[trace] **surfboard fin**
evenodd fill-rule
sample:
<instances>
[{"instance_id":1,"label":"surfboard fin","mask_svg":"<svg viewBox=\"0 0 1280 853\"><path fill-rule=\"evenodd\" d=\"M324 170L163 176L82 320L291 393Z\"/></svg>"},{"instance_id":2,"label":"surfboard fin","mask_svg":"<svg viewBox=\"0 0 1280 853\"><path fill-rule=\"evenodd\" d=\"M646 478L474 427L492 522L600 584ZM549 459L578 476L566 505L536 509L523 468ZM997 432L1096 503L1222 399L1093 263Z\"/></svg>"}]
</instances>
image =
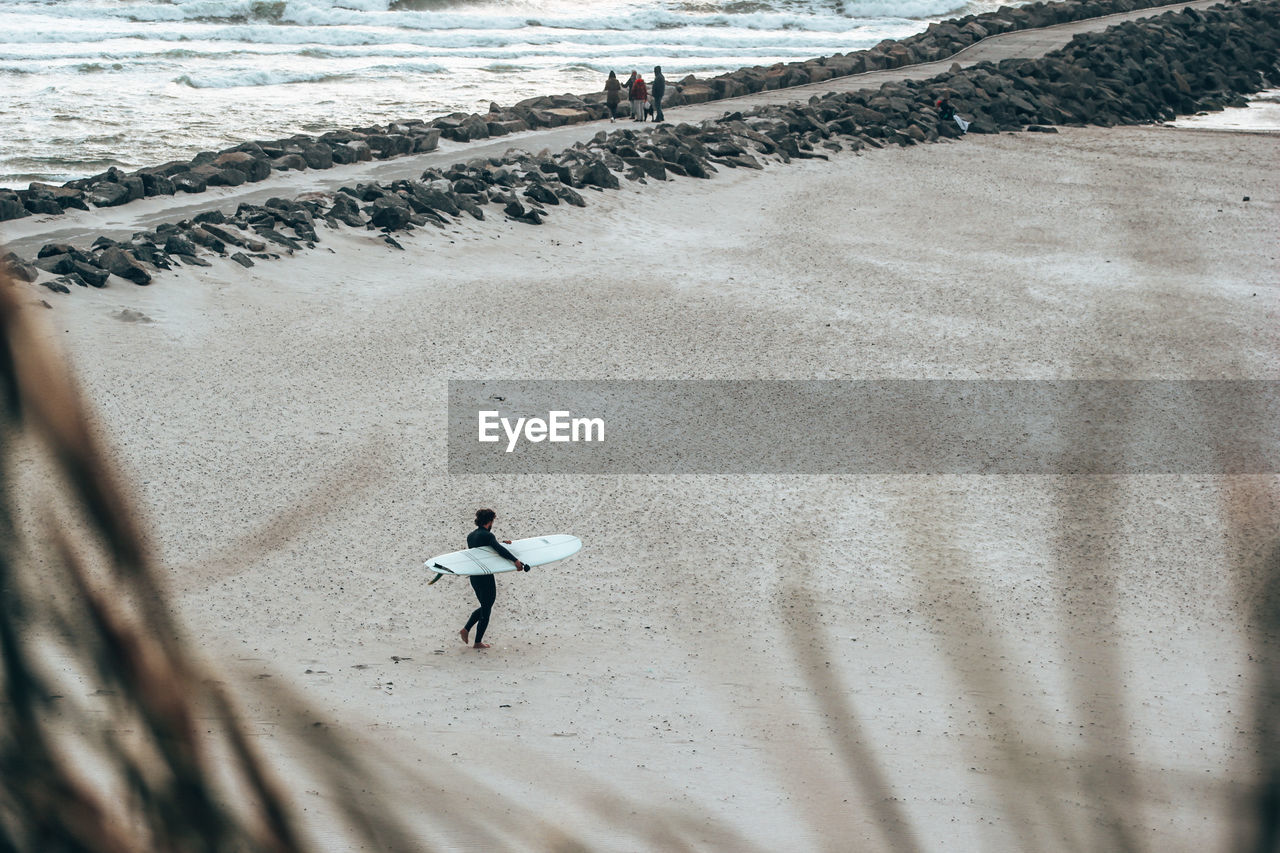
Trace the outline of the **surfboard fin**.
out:
<instances>
[{"instance_id":1,"label":"surfboard fin","mask_svg":"<svg viewBox=\"0 0 1280 853\"><path fill-rule=\"evenodd\" d=\"M441 573L437 572L434 578L429 581L427 585L432 585L439 581L444 575Z\"/></svg>"}]
</instances>

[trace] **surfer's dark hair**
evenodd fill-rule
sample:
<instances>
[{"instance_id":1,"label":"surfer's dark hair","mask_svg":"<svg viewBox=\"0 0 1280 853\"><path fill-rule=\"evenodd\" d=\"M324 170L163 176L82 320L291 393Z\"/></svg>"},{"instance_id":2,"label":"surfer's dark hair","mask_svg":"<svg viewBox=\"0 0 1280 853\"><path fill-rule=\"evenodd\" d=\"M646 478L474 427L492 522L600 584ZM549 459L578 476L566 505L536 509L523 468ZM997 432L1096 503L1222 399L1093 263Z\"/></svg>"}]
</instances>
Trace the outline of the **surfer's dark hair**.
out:
<instances>
[{"instance_id":1,"label":"surfer's dark hair","mask_svg":"<svg viewBox=\"0 0 1280 853\"><path fill-rule=\"evenodd\" d=\"M476 510L475 524L482 527L493 521L496 517L495 511L491 509L484 508Z\"/></svg>"}]
</instances>

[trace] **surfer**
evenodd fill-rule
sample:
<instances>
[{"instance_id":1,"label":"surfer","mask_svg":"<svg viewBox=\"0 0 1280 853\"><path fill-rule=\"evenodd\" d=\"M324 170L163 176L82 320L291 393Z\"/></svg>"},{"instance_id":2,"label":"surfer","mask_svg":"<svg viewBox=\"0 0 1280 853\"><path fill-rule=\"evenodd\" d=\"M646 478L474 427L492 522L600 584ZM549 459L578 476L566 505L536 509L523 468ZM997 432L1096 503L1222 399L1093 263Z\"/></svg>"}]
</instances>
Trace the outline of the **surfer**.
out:
<instances>
[{"instance_id":1,"label":"surfer","mask_svg":"<svg viewBox=\"0 0 1280 853\"><path fill-rule=\"evenodd\" d=\"M489 644L482 642L489 620L492 607L496 599L496 582L492 574L470 575L470 581L480 605L471 615L464 628L460 630L459 635L464 643L470 642L471 627L477 627L473 647L477 649L490 648ZM475 520L476 527L467 537L467 548L490 547L499 555L515 564L517 570L528 571L528 567L500 543L492 532L492 526L497 514L491 509L484 508L477 510ZM511 544L511 540L502 540L507 544Z\"/></svg>"}]
</instances>

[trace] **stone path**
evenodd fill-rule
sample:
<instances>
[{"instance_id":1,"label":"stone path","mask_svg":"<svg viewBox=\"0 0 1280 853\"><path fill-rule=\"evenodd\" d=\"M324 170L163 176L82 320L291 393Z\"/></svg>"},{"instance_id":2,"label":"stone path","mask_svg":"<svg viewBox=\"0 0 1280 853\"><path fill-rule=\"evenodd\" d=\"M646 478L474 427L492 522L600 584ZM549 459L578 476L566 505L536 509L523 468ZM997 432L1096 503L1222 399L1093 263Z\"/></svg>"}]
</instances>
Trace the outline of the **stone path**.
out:
<instances>
[{"instance_id":1,"label":"stone path","mask_svg":"<svg viewBox=\"0 0 1280 853\"><path fill-rule=\"evenodd\" d=\"M475 157L500 156L513 147L535 152L545 149L558 152L601 131L633 126L629 120L596 121L550 129L541 129L463 144L442 139L436 151L386 160L360 163L323 170L273 174L267 180L234 188L212 188L202 194L153 197L118 207L69 212L57 217L32 216L0 225L0 244L24 257L33 258L41 246L52 241L79 244L103 235L120 240L167 222L175 222L213 208L232 210L241 203L262 204L271 197L291 198L307 192L329 192L360 182L417 179L426 168L441 168ZM1120 22L1149 17L1188 7L1209 8L1222 0L1197 0L1040 28L993 35L944 60L864 73L795 87L663 110L669 122L696 122L760 105L789 103L832 92L856 91L906 79L926 80L942 73L958 62L962 67L1014 58L1037 58L1062 47L1079 33L1101 30Z\"/></svg>"}]
</instances>

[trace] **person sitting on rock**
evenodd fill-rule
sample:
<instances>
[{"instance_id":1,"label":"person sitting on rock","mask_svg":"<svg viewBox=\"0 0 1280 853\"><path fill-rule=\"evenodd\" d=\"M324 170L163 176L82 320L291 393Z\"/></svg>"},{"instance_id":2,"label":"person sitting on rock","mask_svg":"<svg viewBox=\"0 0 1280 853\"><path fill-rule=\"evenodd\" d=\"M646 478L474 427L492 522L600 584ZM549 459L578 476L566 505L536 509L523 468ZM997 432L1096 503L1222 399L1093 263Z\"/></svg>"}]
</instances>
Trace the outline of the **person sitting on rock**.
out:
<instances>
[{"instance_id":1,"label":"person sitting on rock","mask_svg":"<svg viewBox=\"0 0 1280 853\"><path fill-rule=\"evenodd\" d=\"M945 96L937 100L936 105L940 120L944 121L949 120L953 120L959 128L962 134L967 132L970 123L958 115L947 97Z\"/></svg>"}]
</instances>

